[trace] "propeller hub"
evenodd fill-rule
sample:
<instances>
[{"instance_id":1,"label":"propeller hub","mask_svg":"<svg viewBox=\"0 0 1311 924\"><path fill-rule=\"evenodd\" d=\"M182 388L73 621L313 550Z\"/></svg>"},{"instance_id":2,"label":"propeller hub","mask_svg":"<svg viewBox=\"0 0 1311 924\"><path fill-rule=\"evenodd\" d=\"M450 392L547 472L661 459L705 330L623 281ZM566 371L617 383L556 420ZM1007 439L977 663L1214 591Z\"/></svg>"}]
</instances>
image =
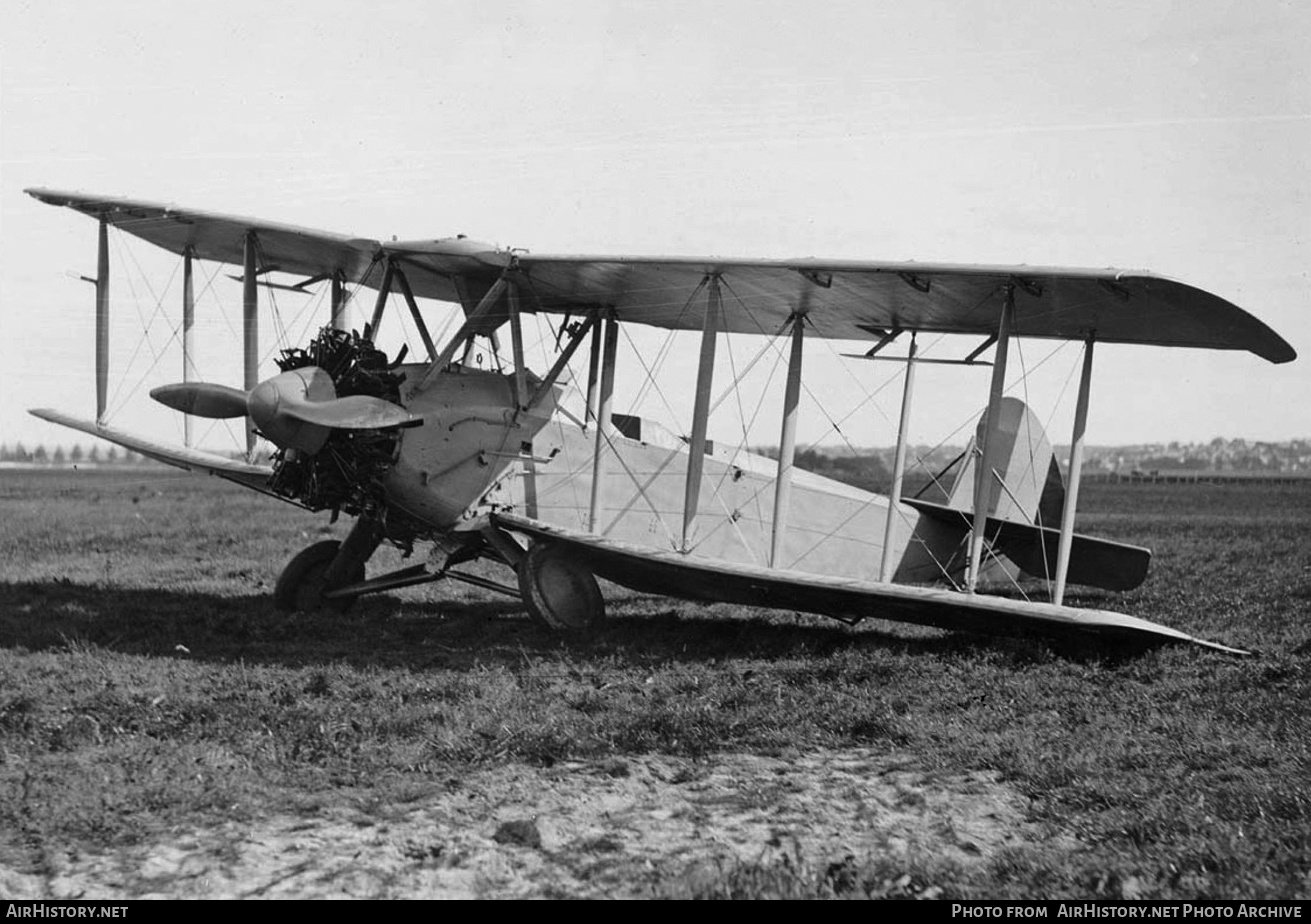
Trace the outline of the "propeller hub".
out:
<instances>
[{"instance_id":1,"label":"propeller hub","mask_svg":"<svg viewBox=\"0 0 1311 924\"><path fill-rule=\"evenodd\" d=\"M304 420L296 412L308 403L332 401L337 397L335 387L329 374L317 366L308 366L282 373L262 382L251 391L246 401L247 411L258 430L268 439L279 447L299 450L311 455L317 454L332 433L329 427Z\"/></svg>"}]
</instances>

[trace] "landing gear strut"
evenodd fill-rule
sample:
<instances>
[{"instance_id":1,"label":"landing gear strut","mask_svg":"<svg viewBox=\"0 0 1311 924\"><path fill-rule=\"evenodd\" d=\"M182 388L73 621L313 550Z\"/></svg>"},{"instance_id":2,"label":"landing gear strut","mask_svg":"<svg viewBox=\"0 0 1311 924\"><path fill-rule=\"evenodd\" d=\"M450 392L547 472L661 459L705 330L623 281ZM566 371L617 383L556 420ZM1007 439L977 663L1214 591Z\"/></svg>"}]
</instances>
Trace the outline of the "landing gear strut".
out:
<instances>
[{"instance_id":1,"label":"landing gear strut","mask_svg":"<svg viewBox=\"0 0 1311 924\"><path fill-rule=\"evenodd\" d=\"M552 631L575 637L586 637L598 629L605 617L605 602L594 575L568 548L548 542L536 542L525 552L513 540L491 531L487 537L491 545L501 550L502 560L516 569L518 589L475 575L454 570L453 566L479 556L475 546L453 552L439 572L433 572L421 564L365 581L365 564L381 542L383 531L377 517L360 517L344 542L325 540L309 546L291 559L278 579L274 592L275 605L282 611L310 611L324 607L343 613L363 594L443 580L448 578L521 598L532 619Z\"/></svg>"},{"instance_id":2,"label":"landing gear strut","mask_svg":"<svg viewBox=\"0 0 1311 924\"><path fill-rule=\"evenodd\" d=\"M382 532L376 518L361 516L344 542L325 540L311 545L292 558L279 577L274 590L274 603L279 610L304 612L326 607L338 612L345 612L355 603L356 596L324 597L325 592L350 584L362 582L365 577L365 564L381 542Z\"/></svg>"}]
</instances>

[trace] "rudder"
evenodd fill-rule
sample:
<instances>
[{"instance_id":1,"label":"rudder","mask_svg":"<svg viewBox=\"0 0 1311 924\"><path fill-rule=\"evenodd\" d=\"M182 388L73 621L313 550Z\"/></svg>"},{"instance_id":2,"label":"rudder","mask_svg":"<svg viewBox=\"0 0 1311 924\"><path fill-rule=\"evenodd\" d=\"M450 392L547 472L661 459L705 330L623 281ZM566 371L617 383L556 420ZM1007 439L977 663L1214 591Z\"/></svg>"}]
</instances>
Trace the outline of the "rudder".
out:
<instances>
[{"instance_id":1,"label":"rudder","mask_svg":"<svg viewBox=\"0 0 1311 924\"><path fill-rule=\"evenodd\" d=\"M1041 424L1025 403L1017 398L1002 398L999 425L994 434L997 477L990 478L987 499L987 515L1004 521L1053 527L1059 525L1064 498L1063 480L1054 453ZM975 448L981 446L988 422L986 411L978 423L975 436L967 448L965 464L961 467L949 493L947 507L968 512L973 512L975 469L979 455Z\"/></svg>"}]
</instances>

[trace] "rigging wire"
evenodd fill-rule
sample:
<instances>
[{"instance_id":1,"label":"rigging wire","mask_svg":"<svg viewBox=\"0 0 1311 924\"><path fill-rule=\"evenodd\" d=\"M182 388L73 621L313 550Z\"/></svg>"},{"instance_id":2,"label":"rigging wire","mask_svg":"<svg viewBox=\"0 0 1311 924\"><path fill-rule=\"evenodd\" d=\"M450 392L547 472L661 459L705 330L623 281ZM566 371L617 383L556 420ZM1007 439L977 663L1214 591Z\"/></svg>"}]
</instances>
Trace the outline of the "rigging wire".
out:
<instances>
[{"instance_id":1,"label":"rigging wire","mask_svg":"<svg viewBox=\"0 0 1311 924\"><path fill-rule=\"evenodd\" d=\"M133 274L124 255L131 257L138 273L142 273L140 265L124 237L115 225L114 244L113 248L129 290L133 307L142 326L143 336L137 338L136 343L122 374L116 380L115 389L106 402L106 419L116 415L139 387L140 379L125 397L120 398L128 375L132 370L143 345L149 350L153 358L150 369L159 363L162 352L156 352L150 333L154 320L162 311L162 299L155 297L153 290L145 279L145 285L155 304L148 320L142 313L139 295L136 291ZM170 276L169 286L174 276Z\"/></svg>"},{"instance_id":2,"label":"rigging wire","mask_svg":"<svg viewBox=\"0 0 1311 924\"><path fill-rule=\"evenodd\" d=\"M751 548L737 523L737 519L727 507L721 493L725 481L733 472L735 467L734 462L746 449L749 442L747 421L740 388L734 388L738 409L738 417L741 428L741 440L734 448L728 462L723 463L723 470L711 489L711 495L720 505L727 517L728 521L732 523L743 545L758 563L760 559L755 550ZM741 378L737 375L731 335L726 333L724 338L729 367L735 383L740 382ZM763 391L752 417L752 423L764 399ZM760 517L759 505L757 501L756 506L757 517ZM710 410L707 414L707 425L709 424Z\"/></svg>"},{"instance_id":3,"label":"rigging wire","mask_svg":"<svg viewBox=\"0 0 1311 924\"><path fill-rule=\"evenodd\" d=\"M626 325L621 324L617 326L646 374L649 384L661 401L669 414L671 420L677 421L680 417L674 410L666 394L655 381L655 372L659 369L654 364L662 360L663 354L656 356L652 366L648 366L642 354L626 329ZM636 401L631 409L636 413L640 409L640 405Z\"/></svg>"},{"instance_id":4,"label":"rigging wire","mask_svg":"<svg viewBox=\"0 0 1311 924\"><path fill-rule=\"evenodd\" d=\"M650 371L660 369L672 346L675 330L672 324L668 329L663 343L648 371L647 381L640 386L638 394L632 403L632 408L635 413L640 409L653 386L659 392L658 386L654 384L654 377ZM684 317L695 299L708 284L710 276L706 274L693 290L674 319L675 324ZM667 399L661 393L660 397L666 408L670 412L672 421L676 421L680 418L671 408ZM625 329L625 336L646 369L646 363Z\"/></svg>"}]
</instances>

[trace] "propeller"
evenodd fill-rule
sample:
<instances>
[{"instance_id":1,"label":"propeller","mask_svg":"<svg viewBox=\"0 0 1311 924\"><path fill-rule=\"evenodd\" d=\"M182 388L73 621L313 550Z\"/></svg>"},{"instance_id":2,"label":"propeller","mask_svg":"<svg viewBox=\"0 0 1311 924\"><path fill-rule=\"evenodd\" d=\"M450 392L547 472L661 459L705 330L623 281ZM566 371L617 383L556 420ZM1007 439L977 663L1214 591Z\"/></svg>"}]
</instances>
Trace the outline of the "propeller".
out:
<instances>
[{"instance_id":1,"label":"propeller","mask_svg":"<svg viewBox=\"0 0 1311 924\"><path fill-rule=\"evenodd\" d=\"M155 388L150 393L152 398L173 409L196 416L219 419L249 416L263 435L279 447L296 449L312 455L321 449L333 429L369 430L420 425L422 420L398 405L384 399L365 395L356 395L338 398L332 377L318 366L305 366L280 374L262 382L249 392L211 383L178 383Z\"/></svg>"},{"instance_id":2,"label":"propeller","mask_svg":"<svg viewBox=\"0 0 1311 924\"><path fill-rule=\"evenodd\" d=\"M222 385L206 383L181 383L166 385L153 389L150 393L152 398L173 409L190 415L212 419L226 419L246 416L247 393L243 390Z\"/></svg>"}]
</instances>

